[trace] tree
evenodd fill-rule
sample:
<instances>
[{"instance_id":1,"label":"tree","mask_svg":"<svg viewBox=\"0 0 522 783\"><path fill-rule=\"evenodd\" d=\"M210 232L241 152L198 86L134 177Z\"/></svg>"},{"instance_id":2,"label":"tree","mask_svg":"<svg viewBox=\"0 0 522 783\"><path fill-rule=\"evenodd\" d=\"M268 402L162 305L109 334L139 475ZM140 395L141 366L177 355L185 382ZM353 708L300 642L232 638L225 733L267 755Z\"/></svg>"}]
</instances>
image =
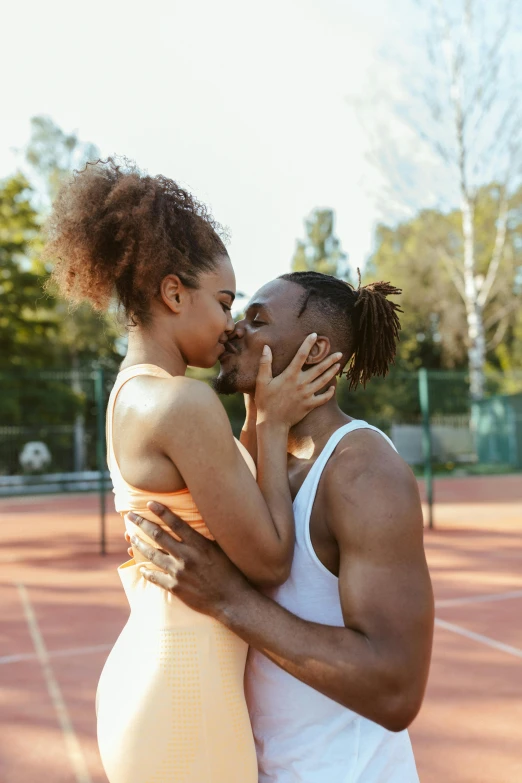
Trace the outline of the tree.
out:
<instances>
[{"instance_id":1,"label":"tree","mask_svg":"<svg viewBox=\"0 0 522 783\"><path fill-rule=\"evenodd\" d=\"M72 392L69 386L53 378L41 379L37 372L60 361L60 346L56 339L59 329L54 310L54 301L42 291L45 274L32 255L39 244L39 217L33 205L33 193L27 180L18 173L0 183L0 379L1 383L0 406L0 424L27 426L63 422L64 417L75 415L81 404L81 398ZM0 473L10 468L5 462L5 448L0 463Z\"/></svg>"},{"instance_id":2,"label":"tree","mask_svg":"<svg viewBox=\"0 0 522 783\"><path fill-rule=\"evenodd\" d=\"M74 170L83 168L87 162L96 160L101 156L97 146L89 142L82 142L75 132L69 133L64 132L49 116L36 116L31 119L31 133L30 140L25 150L25 158L31 168L39 186L40 194L45 211L49 208L63 182Z\"/></svg>"},{"instance_id":3,"label":"tree","mask_svg":"<svg viewBox=\"0 0 522 783\"><path fill-rule=\"evenodd\" d=\"M305 221L306 240L297 240L296 249L292 261L292 271L299 271L312 270L349 280L349 272L346 264L347 256L342 250L340 240L335 236L334 229L335 218L334 211L330 209L315 209Z\"/></svg>"},{"instance_id":4,"label":"tree","mask_svg":"<svg viewBox=\"0 0 522 783\"><path fill-rule=\"evenodd\" d=\"M421 366L444 369L464 367L466 360L466 340L468 329L465 309L453 280L451 267L440 263L441 256L458 257L463 254L462 217L461 210L455 209L445 212L427 208L411 219L392 227L380 225L377 230L377 245L366 274L383 279L390 279L403 290L401 304L404 310L401 320L403 328L399 350L399 363L412 369ZM521 358L516 339L522 323L522 188L511 198L508 216L509 226L504 242L502 269L482 310L485 347L485 362L498 370L522 368L522 360L517 366L516 355ZM491 260L491 242L494 234L501 196L497 184L481 188L476 194L474 209L475 243L475 275L486 277ZM507 355L512 357L511 363L507 363Z\"/></svg>"},{"instance_id":5,"label":"tree","mask_svg":"<svg viewBox=\"0 0 522 783\"><path fill-rule=\"evenodd\" d=\"M43 357L48 354L48 346L56 332L56 323L48 300L43 291L45 276L34 262L32 255L34 248L38 246L39 226L38 215L32 204L32 189L23 175L17 174L0 183L0 364L1 368L26 366L30 363L40 367Z\"/></svg>"},{"instance_id":6,"label":"tree","mask_svg":"<svg viewBox=\"0 0 522 783\"><path fill-rule=\"evenodd\" d=\"M406 75L408 99L398 110L402 119L420 142L424 151L424 157L436 155L443 169L442 188L439 200L461 205L453 214L460 221L448 237L441 235L429 253L439 268L443 267L458 295L466 324L466 343L471 396L477 400L484 395L484 373L487 355L487 333L497 315L498 340L507 323L505 309L499 308L495 315L485 315L489 305L496 296L499 300L506 268L512 263L508 255L511 216L518 208L522 167L522 94L519 76L520 66L512 63L516 48L513 23L516 0L501 0L493 4L483 0L424 0L430 14L427 47L428 60L424 84L417 89L414 75L421 70L418 63L410 64ZM403 181L412 171L414 161L392 154L392 167ZM487 196L493 210L488 221L481 220L481 200ZM425 191L433 190L437 183L424 181Z\"/></svg>"}]
</instances>

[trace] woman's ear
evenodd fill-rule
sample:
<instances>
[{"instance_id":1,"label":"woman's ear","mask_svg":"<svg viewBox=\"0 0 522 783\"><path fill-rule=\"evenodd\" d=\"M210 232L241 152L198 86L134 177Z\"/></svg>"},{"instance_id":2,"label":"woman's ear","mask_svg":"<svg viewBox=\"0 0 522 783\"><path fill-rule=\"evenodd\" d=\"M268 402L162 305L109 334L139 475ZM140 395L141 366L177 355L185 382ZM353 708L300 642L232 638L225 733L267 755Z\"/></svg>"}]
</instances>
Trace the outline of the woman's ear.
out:
<instances>
[{"instance_id":1,"label":"woman's ear","mask_svg":"<svg viewBox=\"0 0 522 783\"><path fill-rule=\"evenodd\" d=\"M318 364L332 352L329 338L319 335L311 349L305 364Z\"/></svg>"},{"instance_id":2,"label":"woman's ear","mask_svg":"<svg viewBox=\"0 0 522 783\"><path fill-rule=\"evenodd\" d=\"M187 291L187 290L177 275L171 274L163 278L160 285L160 296L163 302L173 313L180 313Z\"/></svg>"}]
</instances>

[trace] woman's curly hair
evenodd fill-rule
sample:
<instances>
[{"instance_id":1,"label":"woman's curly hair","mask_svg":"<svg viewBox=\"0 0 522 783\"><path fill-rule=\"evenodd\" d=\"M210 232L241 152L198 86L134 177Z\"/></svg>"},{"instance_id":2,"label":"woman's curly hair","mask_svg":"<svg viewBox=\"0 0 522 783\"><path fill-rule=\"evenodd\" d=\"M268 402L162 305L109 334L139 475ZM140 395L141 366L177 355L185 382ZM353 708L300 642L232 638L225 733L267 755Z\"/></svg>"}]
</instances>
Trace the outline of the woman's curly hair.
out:
<instances>
[{"instance_id":1,"label":"woman's curly hair","mask_svg":"<svg viewBox=\"0 0 522 783\"><path fill-rule=\"evenodd\" d=\"M197 289L199 275L214 268L219 256L227 253L223 239L224 231L213 219L206 207L172 180L162 176L153 177L143 173L130 161L110 158L87 164L84 170L75 173L59 192L47 225L48 240L43 254L54 263L51 281L57 284L61 293L73 302L89 301L95 309L102 310L115 298L132 324L146 324L150 317L150 300L159 293L161 281L168 274L177 274L186 286Z\"/></svg>"}]
</instances>

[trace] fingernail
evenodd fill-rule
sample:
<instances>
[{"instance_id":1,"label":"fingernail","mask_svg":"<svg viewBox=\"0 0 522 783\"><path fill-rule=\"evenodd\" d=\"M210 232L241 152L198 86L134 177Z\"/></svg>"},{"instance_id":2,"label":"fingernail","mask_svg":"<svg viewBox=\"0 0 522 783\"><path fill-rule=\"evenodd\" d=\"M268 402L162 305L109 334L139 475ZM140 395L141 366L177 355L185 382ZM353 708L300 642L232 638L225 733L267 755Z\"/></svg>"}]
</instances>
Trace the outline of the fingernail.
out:
<instances>
[{"instance_id":1,"label":"fingernail","mask_svg":"<svg viewBox=\"0 0 522 783\"><path fill-rule=\"evenodd\" d=\"M131 535L130 539L133 544L138 544L139 542L139 540L137 536L133 535Z\"/></svg>"},{"instance_id":2,"label":"fingernail","mask_svg":"<svg viewBox=\"0 0 522 783\"><path fill-rule=\"evenodd\" d=\"M312 333L308 336L312 338L317 338L317 333Z\"/></svg>"},{"instance_id":3,"label":"fingernail","mask_svg":"<svg viewBox=\"0 0 522 783\"><path fill-rule=\"evenodd\" d=\"M147 503L148 508L152 511L157 514L161 511L161 505L154 501L151 501Z\"/></svg>"},{"instance_id":4,"label":"fingernail","mask_svg":"<svg viewBox=\"0 0 522 783\"><path fill-rule=\"evenodd\" d=\"M127 517L128 515L129 520L133 522L135 524L139 524L141 520L141 517L140 517L133 512L132 511L128 513Z\"/></svg>"},{"instance_id":5,"label":"fingernail","mask_svg":"<svg viewBox=\"0 0 522 783\"><path fill-rule=\"evenodd\" d=\"M265 345L263 349L263 353L264 355L268 355L270 350L269 347L270 346Z\"/></svg>"},{"instance_id":6,"label":"fingernail","mask_svg":"<svg viewBox=\"0 0 522 783\"><path fill-rule=\"evenodd\" d=\"M343 355L342 352L337 352L335 355L336 358L340 359L342 356Z\"/></svg>"}]
</instances>

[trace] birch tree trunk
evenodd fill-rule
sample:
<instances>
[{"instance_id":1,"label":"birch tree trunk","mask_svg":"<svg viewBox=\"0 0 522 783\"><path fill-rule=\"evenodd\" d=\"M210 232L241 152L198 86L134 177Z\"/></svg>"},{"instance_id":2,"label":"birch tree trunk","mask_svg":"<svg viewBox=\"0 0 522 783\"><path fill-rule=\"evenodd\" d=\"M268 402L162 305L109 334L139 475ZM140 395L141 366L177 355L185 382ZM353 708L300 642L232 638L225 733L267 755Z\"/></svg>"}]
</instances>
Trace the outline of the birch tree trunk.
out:
<instances>
[{"instance_id":1,"label":"birch tree trunk","mask_svg":"<svg viewBox=\"0 0 522 783\"><path fill-rule=\"evenodd\" d=\"M470 377L470 393L473 400L481 399L484 395L484 368L486 357L486 345L483 309L479 302L476 277L475 248L474 209L469 198L464 197L461 205L464 246L464 263L463 267L464 281L464 292L467 322L468 342L468 358Z\"/></svg>"}]
</instances>

